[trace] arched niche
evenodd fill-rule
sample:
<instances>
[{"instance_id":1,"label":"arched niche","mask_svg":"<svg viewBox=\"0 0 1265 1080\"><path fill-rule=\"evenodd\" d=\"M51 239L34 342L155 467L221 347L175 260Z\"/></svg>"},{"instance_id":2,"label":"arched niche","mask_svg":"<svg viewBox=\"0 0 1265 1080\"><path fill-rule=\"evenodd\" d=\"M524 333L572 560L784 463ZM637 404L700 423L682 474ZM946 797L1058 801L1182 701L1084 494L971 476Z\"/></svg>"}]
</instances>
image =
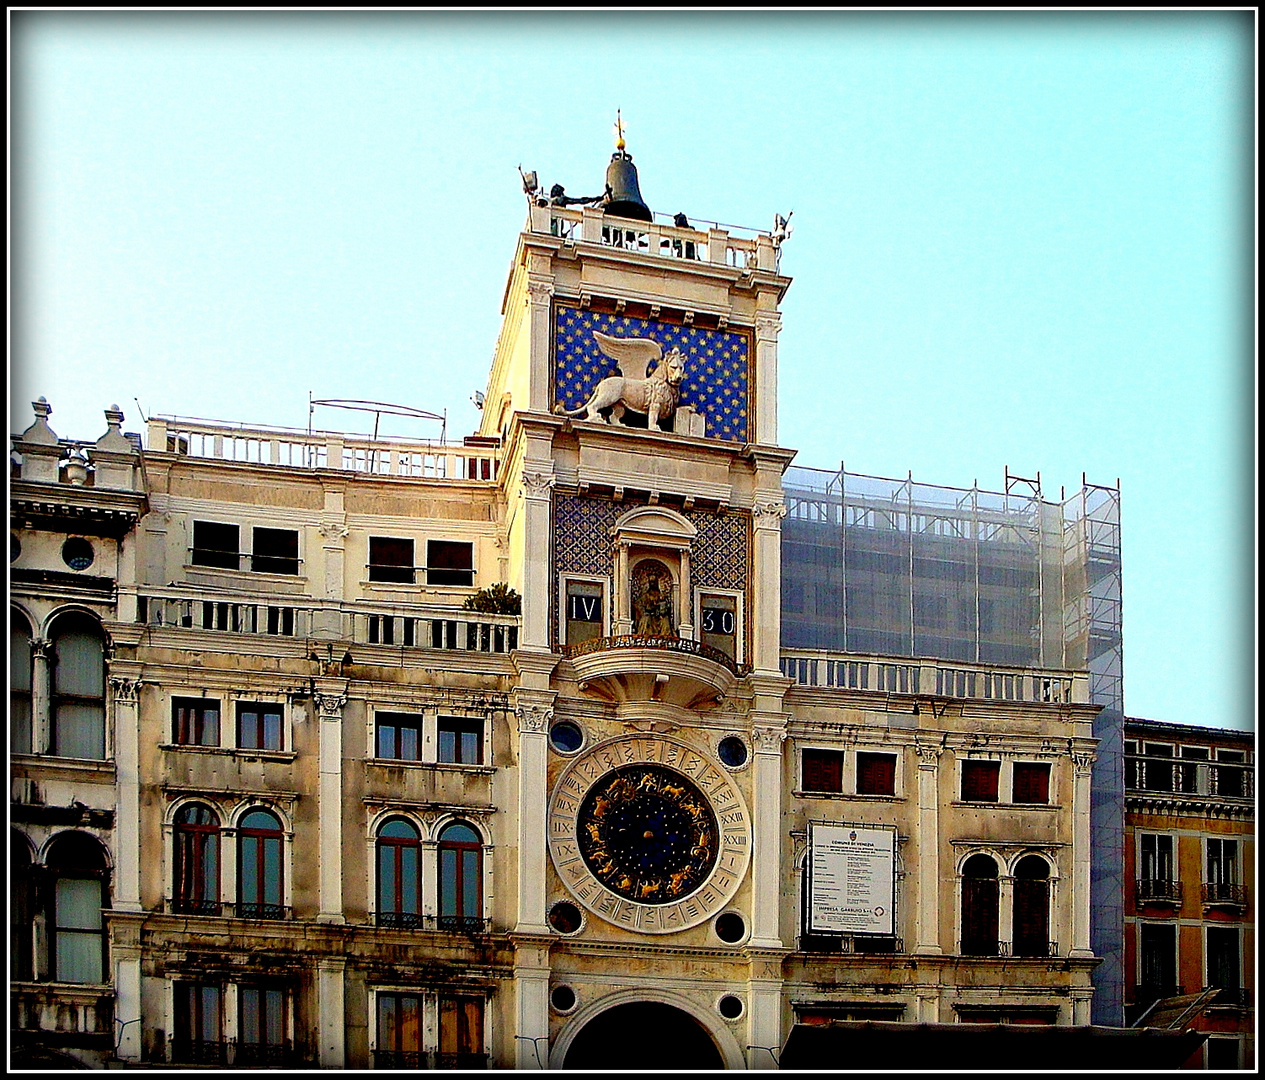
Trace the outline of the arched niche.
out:
<instances>
[{"instance_id":1,"label":"arched niche","mask_svg":"<svg viewBox=\"0 0 1265 1080\"><path fill-rule=\"evenodd\" d=\"M658 506L644 506L629 510L617 520L612 530L615 553L615 611L612 627L614 635L673 636L693 639L690 575L690 550L698 529L678 511Z\"/></svg>"}]
</instances>

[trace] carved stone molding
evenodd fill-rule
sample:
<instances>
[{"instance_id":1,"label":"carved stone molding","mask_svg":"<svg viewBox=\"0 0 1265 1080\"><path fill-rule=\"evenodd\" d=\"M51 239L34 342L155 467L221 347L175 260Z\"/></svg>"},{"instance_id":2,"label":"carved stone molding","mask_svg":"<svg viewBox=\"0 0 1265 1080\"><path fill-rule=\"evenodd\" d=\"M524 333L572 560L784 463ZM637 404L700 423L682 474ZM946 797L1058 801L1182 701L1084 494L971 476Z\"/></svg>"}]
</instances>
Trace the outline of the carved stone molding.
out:
<instances>
[{"instance_id":1,"label":"carved stone molding","mask_svg":"<svg viewBox=\"0 0 1265 1080\"><path fill-rule=\"evenodd\" d=\"M920 768L935 768L944 749L940 745L927 743L915 743L915 751L919 758Z\"/></svg>"},{"instance_id":2,"label":"carved stone molding","mask_svg":"<svg viewBox=\"0 0 1265 1080\"><path fill-rule=\"evenodd\" d=\"M348 526L340 522L324 522L319 527L319 531L322 536L328 540L342 539L349 535L349 530Z\"/></svg>"},{"instance_id":3,"label":"carved stone molding","mask_svg":"<svg viewBox=\"0 0 1265 1080\"><path fill-rule=\"evenodd\" d=\"M755 318L756 337L761 340L775 340L781 328L781 318L776 316L762 315Z\"/></svg>"},{"instance_id":4,"label":"carved stone molding","mask_svg":"<svg viewBox=\"0 0 1265 1080\"><path fill-rule=\"evenodd\" d=\"M33 658L49 659L52 644L51 640L46 638L32 638L30 641L30 647Z\"/></svg>"},{"instance_id":5,"label":"carved stone molding","mask_svg":"<svg viewBox=\"0 0 1265 1080\"><path fill-rule=\"evenodd\" d=\"M784 503L765 502L756 503L752 510L752 514L757 526L776 526L787 516L788 508Z\"/></svg>"},{"instance_id":6,"label":"carved stone molding","mask_svg":"<svg viewBox=\"0 0 1265 1080\"><path fill-rule=\"evenodd\" d=\"M552 473L547 473L543 472L525 472L522 477L523 485L522 490L524 495L529 499L548 499L551 491L557 482L556 476Z\"/></svg>"},{"instance_id":7,"label":"carved stone molding","mask_svg":"<svg viewBox=\"0 0 1265 1080\"><path fill-rule=\"evenodd\" d=\"M334 718L339 718L348 699L347 692L332 693L318 690L313 692L312 699L321 719Z\"/></svg>"},{"instance_id":8,"label":"carved stone molding","mask_svg":"<svg viewBox=\"0 0 1265 1080\"><path fill-rule=\"evenodd\" d=\"M528 281L526 288L528 302L534 304L548 304L554 294L554 289L552 283L545 281Z\"/></svg>"},{"instance_id":9,"label":"carved stone molding","mask_svg":"<svg viewBox=\"0 0 1265 1080\"><path fill-rule=\"evenodd\" d=\"M554 713L554 708L535 704L521 703L514 708L518 721L518 731L526 733L543 733L547 731L553 719Z\"/></svg>"},{"instance_id":10,"label":"carved stone molding","mask_svg":"<svg viewBox=\"0 0 1265 1080\"><path fill-rule=\"evenodd\" d=\"M780 727L758 726L752 728L752 736L755 747L757 753L768 754L780 754L782 744L787 736L785 729Z\"/></svg>"},{"instance_id":11,"label":"carved stone molding","mask_svg":"<svg viewBox=\"0 0 1265 1080\"><path fill-rule=\"evenodd\" d=\"M117 704L137 705L142 680L138 678L130 678L122 676L111 676L109 681L114 693L114 699Z\"/></svg>"},{"instance_id":12,"label":"carved stone molding","mask_svg":"<svg viewBox=\"0 0 1265 1080\"><path fill-rule=\"evenodd\" d=\"M1089 777L1092 772L1092 767L1097 755L1088 750L1072 751L1071 756L1075 770L1075 775L1079 778Z\"/></svg>"}]
</instances>

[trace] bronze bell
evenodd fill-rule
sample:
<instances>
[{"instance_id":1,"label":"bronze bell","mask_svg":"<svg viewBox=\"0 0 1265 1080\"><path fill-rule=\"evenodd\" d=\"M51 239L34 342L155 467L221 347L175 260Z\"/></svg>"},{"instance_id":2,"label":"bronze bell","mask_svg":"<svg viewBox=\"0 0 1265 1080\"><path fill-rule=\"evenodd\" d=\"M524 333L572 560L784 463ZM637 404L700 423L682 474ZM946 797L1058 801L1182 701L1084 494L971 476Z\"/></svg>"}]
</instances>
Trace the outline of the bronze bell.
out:
<instances>
[{"instance_id":1,"label":"bronze bell","mask_svg":"<svg viewBox=\"0 0 1265 1080\"><path fill-rule=\"evenodd\" d=\"M602 204L603 213L646 222L653 222L653 213L644 201L639 189L637 171L631 156L621 149L614 152L606 174L607 193Z\"/></svg>"}]
</instances>

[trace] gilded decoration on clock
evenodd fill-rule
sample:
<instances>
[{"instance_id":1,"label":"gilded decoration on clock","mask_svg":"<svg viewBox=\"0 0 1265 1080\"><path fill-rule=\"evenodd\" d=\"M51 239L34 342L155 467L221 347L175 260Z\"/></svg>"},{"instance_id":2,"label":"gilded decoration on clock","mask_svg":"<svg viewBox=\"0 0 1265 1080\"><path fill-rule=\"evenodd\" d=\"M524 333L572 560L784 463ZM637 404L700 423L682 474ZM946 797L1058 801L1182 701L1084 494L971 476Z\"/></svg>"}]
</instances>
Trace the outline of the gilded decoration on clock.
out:
<instances>
[{"instance_id":1,"label":"gilded decoration on clock","mask_svg":"<svg viewBox=\"0 0 1265 1080\"><path fill-rule=\"evenodd\" d=\"M670 933L699 924L722 910L737 890L748 867L751 838L749 817L740 793L724 769L685 744L665 736L637 734L619 737L598 745L573 761L555 785L549 812L549 847L555 869L574 897L588 909L609 922L647 933Z\"/></svg>"}]
</instances>

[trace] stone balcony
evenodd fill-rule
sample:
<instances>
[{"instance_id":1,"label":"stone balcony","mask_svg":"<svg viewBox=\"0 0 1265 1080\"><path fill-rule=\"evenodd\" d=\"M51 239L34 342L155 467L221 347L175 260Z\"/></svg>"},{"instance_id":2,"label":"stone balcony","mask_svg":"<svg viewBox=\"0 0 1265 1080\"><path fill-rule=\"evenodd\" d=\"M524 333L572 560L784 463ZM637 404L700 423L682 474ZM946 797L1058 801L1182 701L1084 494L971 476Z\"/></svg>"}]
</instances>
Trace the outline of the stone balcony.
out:
<instances>
[{"instance_id":1,"label":"stone balcony","mask_svg":"<svg viewBox=\"0 0 1265 1080\"><path fill-rule=\"evenodd\" d=\"M726 654L699 642L678 637L641 637L634 635L620 635L591 640L565 649L564 654L572 663L581 691L617 704L662 703L695 710L710 708L720 703L732 689L742 671Z\"/></svg>"}]
</instances>

